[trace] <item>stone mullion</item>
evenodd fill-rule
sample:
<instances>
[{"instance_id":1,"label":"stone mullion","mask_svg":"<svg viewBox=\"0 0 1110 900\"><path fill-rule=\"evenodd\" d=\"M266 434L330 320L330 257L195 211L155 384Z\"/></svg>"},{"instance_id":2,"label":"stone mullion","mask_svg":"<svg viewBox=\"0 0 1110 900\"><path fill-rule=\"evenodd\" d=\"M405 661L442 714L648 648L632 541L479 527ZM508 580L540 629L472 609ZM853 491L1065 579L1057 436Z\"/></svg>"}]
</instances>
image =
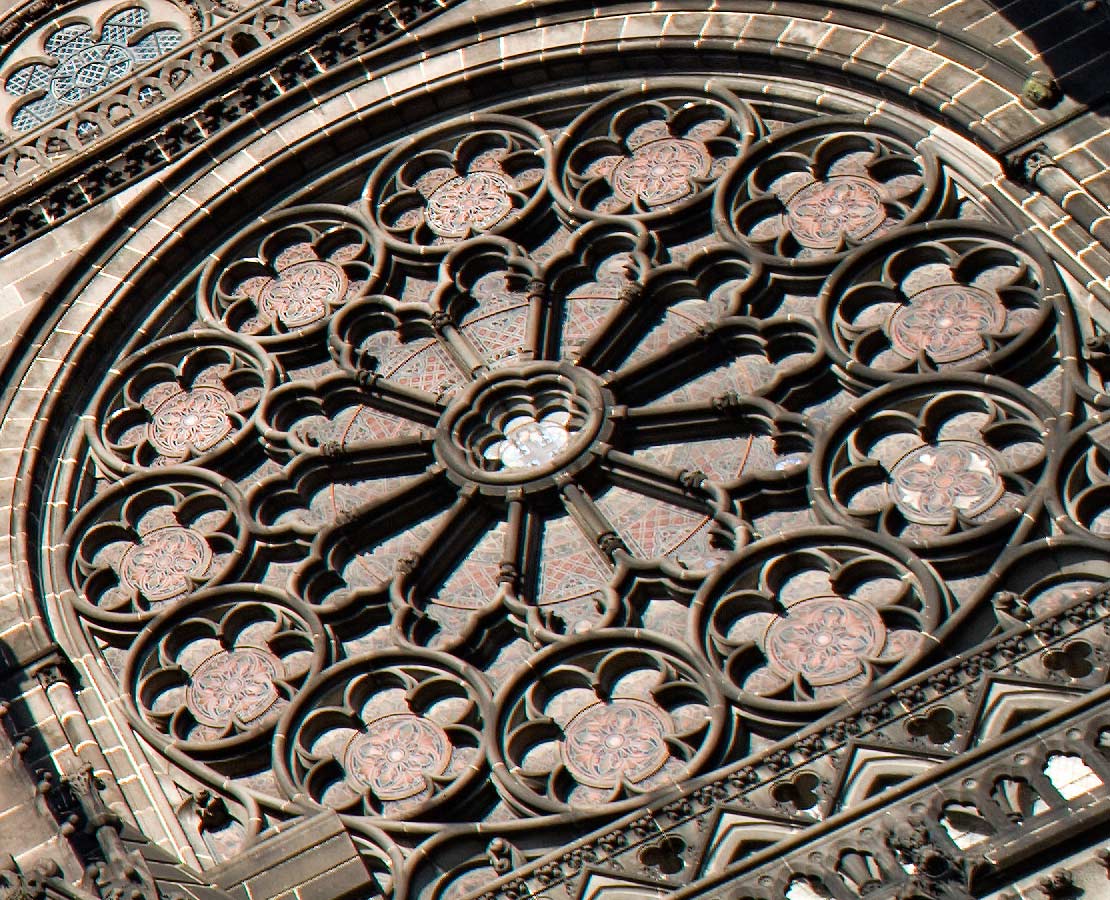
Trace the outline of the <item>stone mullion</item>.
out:
<instances>
[{"instance_id":1,"label":"stone mullion","mask_svg":"<svg viewBox=\"0 0 1110 900\"><path fill-rule=\"evenodd\" d=\"M687 505L692 498L703 499L703 483L706 479L704 473L688 470L674 470L656 466L630 454L607 448L605 458L615 482L638 493L650 496L666 495L667 499Z\"/></svg>"},{"instance_id":2,"label":"stone mullion","mask_svg":"<svg viewBox=\"0 0 1110 900\"><path fill-rule=\"evenodd\" d=\"M432 325L441 341L448 351L460 364L463 370L472 378L476 377L480 373L489 369L484 357L447 314L441 313L433 317Z\"/></svg>"},{"instance_id":3,"label":"stone mullion","mask_svg":"<svg viewBox=\"0 0 1110 900\"><path fill-rule=\"evenodd\" d=\"M626 411L624 420L632 435L632 443L636 445L647 445L714 436L719 436L723 411L727 408L730 418L738 418L742 411L736 405L726 402L727 397L707 403L694 402L650 405ZM758 411L751 406L752 413Z\"/></svg>"},{"instance_id":4,"label":"stone mullion","mask_svg":"<svg viewBox=\"0 0 1110 900\"><path fill-rule=\"evenodd\" d=\"M596 335L582 347L576 358L579 364L596 372L601 372L608 368L621 344L622 339L637 322L636 310L643 298L643 288L639 283L633 283L626 286L620 290L616 303L598 327Z\"/></svg>"},{"instance_id":5,"label":"stone mullion","mask_svg":"<svg viewBox=\"0 0 1110 900\"><path fill-rule=\"evenodd\" d=\"M436 422L444 409L434 395L421 390L403 385L375 373L370 373L361 378L364 392L372 398L379 398L385 402L384 410L423 421Z\"/></svg>"},{"instance_id":6,"label":"stone mullion","mask_svg":"<svg viewBox=\"0 0 1110 900\"><path fill-rule=\"evenodd\" d=\"M607 557L613 560L618 552L627 554L628 550L617 530L608 520L588 495L576 484L567 484L562 487L561 492L565 507L587 538Z\"/></svg>"},{"instance_id":7,"label":"stone mullion","mask_svg":"<svg viewBox=\"0 0 1110 900\"><path fill-rule=\"evenodd\" d=\"M529 304L526 335L526 345L532 350L534 360L556 359L558 355L558 330L554 321L557 311L555 305L544 281L540 279L533 279L528 282L527 293Z\"/></svg>"}]
</instances>

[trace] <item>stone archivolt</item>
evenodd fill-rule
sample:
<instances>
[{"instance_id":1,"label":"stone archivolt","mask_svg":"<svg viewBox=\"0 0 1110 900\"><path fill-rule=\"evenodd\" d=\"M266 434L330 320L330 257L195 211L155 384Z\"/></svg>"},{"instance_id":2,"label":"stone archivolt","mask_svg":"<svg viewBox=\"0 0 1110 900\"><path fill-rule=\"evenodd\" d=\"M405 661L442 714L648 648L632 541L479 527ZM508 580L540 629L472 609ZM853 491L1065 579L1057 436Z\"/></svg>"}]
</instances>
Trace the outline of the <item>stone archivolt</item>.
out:
<instances>
[{"instance_id":1,"label":"stone archivolt","mask_svg":"<svg viewBox=\"0 0 1110 900\"><path fill-rule=\"evenodd\" d=\"M612 92L562 123L492 112L418 133L368 167L361 191L327 183L219 247L195 284L195 308L153 311L160 338L119 361L88 409L83 473L66 495L74 510L65 539L69 603L120 683L131 726L193 780L224 796L230 813L193 836L209 859L225 859L286 818L331 807L387 861L443 829L526 832L635 810L656 792L739 760L847 701L902 679L934 653L960 649L963 622L984 634L1016 620L988 602L1001 591L1040 614L1077 600L1110 573L1095 537L1109 530L1098 390L1076 360L1076 329L1057 273L1038 248L1014 237L1005 213L974 199L954 162L928 153L910 125L842 116L778 120L774 103L744 99L723 85L679 82ZM472 860L442 875L435 896L455 897L477 888ZM1069 532L1066 562L1043 542L1059 530ZM417 861L413 891L433 890Z\"/></svg>"}]
</instances>

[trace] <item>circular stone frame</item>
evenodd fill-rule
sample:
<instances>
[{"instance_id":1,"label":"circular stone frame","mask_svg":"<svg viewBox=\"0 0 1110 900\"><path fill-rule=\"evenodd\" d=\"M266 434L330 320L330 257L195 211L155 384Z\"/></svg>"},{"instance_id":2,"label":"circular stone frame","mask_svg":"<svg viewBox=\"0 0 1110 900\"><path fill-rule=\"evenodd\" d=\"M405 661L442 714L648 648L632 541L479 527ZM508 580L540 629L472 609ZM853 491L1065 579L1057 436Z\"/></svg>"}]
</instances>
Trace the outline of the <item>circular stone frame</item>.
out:
<instances>
[{"instance_id":1,"label":"circular stone frame","mask_svg":"<svg viewBox=\"0 0 1110 900\"><path fill-rule=\"evenodd\" d=\"M594 374L568 362L533 362L494 371L475 381L453 399L437 427L434 447L436 455L454 481L462 486L475 485L486 495L503 496L513 490L531 494L555 488L563 475L575 475L587 467L595 457L590 448L608 440L614 426L610 410L614 399ZM475 439L473 430L485 427L492 435L498 432L497 420L504 419L514 410L535 409L538 415L553 408L571 412L566 406L573 400L581 424L570 436L568 445L551 460L534 467L491 470L484 468L474 460L480 446L466 446ZM537 385L547 392L547 400L527 391ZM560 387L565 393L566 404L552 402ZM481 417L483 412L495 420Z\"/></svg>"}]
</instances>

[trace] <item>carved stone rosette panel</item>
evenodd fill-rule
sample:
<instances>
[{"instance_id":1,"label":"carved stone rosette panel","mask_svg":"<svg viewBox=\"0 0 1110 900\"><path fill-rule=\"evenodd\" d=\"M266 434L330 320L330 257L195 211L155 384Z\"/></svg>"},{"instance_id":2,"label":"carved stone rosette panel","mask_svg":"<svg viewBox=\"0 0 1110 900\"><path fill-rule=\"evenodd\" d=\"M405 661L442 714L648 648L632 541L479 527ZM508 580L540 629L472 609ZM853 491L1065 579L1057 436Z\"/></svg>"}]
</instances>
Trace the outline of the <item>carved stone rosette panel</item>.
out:
<instances>
[{"instance_id":1,"label":"carved stone rosette panel","mask_svg":"<svg viewBox=\"0 0 1110 900\"><path fill-rule=\"evenodd\" d=\"M64 598L118 683L131 726L170 760L183 781L223 797L229 815L199 837L217 859L295 816L333 808L364 844L391 858L439 834L436 872L426 850L411 855L411 890L459 897L564 837L764 748L813 720L996 632L1074 601L1110 576L1110 558L1096 540L1110 531L1110 459L1064 288L1052 262L968 182L958 160L933 153L912 116L823 115L724 84L678 81L598 92L592 101L477 114L419 132L260 210L223 246L205 248L191 274L151 312L151 330L111 361L72 441L82 465L60 506L71 511L62 546ZM497 837L487 857L467 849L477 833Z\"/></svg>"}]
</instances>

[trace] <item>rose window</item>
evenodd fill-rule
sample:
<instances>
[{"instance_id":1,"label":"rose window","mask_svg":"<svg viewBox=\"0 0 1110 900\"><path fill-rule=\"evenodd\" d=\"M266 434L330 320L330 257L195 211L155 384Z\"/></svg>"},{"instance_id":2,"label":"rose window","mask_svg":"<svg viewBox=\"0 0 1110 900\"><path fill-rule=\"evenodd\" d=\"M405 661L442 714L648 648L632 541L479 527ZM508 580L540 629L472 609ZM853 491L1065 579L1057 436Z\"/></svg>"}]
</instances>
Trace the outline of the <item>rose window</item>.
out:
<instances>
[{"instance_id":1,"label":"rose window","mask_svg":"<svg viewBox=\"0 0 1110 900\"><path fill-rule=\"evenodd\" d=\"M12 119L13 129L27 132L129 75L132 71L166 54L182 41L182 33L175 27L149 28L150 13L138 6L121 9L104 18L95 29L88 23L67 24L52 33L42 42L42 51L49 61L26 64L11 71L5 77L4 88L11 95L30 98L17 104Z\"/></svg>"},{"instance_id":2,"label":"rose window","mask_svg":"<svg viewBox=\"0 0 1110 900\"><path fill-rule=\"evenodd\" d=\"M499 870L498 839L509 859L545 852L545 835L608 820L767 747L811 722L987 635L1073 604L1110 577L1110 468L1105 380L1083 355L1063 279L1015 218L984 200L971 169L913 113L884 114L818 84L780 109L769 86L735 78L620 85L524 107L509 103L438 124L277 189L273 209L243 210L242 227L220 245L199 236L179 282L157 296L127 287L132 311L151 304L144 329L117 328L118 358L83 360L89 384L66 395L81 425L60 427L43 523L51 596L121 697L126 722L165 763L165 783L189 835L218 857L325 810L398 863L428 900ZM197 784L227 806L226 824L198 826Z\"/></svg>"}]
</instances>

